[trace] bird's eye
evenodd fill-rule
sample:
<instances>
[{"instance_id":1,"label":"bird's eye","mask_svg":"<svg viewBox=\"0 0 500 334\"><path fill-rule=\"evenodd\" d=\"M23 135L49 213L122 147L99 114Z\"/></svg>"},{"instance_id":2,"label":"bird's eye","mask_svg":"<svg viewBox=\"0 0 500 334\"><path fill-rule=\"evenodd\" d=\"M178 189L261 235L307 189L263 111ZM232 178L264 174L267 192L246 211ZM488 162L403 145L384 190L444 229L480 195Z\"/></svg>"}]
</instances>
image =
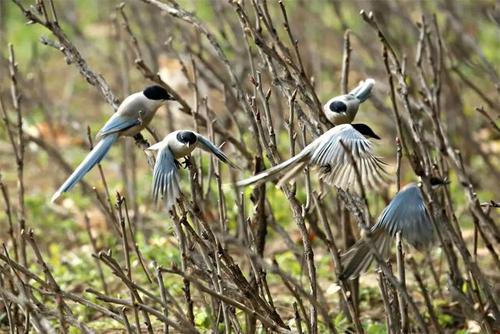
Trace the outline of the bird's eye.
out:
<instances>
[{"instance_id":1,"label":"bird's eye","mask_svg":"<svg viewBox=\"0 0 500 334\"><path fill-rule=\"evenodd\" d=\"M335 101L331 103L329 107L331 111L336 112L345 112L347 109L347 107L345 103L340 101Z\"/></svg>"}]
</instances>

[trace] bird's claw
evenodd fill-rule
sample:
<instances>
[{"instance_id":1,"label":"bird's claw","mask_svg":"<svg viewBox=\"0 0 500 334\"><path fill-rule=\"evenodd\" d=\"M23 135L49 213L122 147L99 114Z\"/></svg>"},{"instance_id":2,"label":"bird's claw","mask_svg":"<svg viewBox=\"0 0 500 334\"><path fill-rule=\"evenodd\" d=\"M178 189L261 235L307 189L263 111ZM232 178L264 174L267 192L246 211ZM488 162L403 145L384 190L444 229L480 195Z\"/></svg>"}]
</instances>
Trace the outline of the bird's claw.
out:
<instances>
[{"instance_id":1,"label":"bird's claw","mask_svg":"<svg viewBox=\"0 0 500 334\"><path fill-rule=\"evenodd\" d=\"M179 160L175 160L175 165L176 163L177 168L181 168L181 167L186 169L191 166L192 166L192 164L189 158L190 157L184 157L184 161L182 162L177 161Z\"/></svg>"},{"instance_id":2,"label":"bird's claw","mask_svg":"<svg viewBox=\"0 0 500 334\"><path fill-rule=\"evenodd\" d=\"M192 166L192 165L191 161L189 157L185 157L183 162L181 162L185 165L183 167L186 169Z\"/></svg>"}]
</instances>

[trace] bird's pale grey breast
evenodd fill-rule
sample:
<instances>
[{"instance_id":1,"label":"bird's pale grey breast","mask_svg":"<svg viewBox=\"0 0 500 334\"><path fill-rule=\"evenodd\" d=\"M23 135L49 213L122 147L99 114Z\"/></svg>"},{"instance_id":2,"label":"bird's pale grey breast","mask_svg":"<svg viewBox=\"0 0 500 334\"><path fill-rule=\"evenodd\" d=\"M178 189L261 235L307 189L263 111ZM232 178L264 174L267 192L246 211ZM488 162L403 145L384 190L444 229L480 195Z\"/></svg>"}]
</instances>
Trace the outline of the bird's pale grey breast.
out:
<instances>
[{"instance_id":1,"label":"bird's pale grey breast","mask_svg":"<svg viewBox=\"0 0 500 334\"><path fill-rule=\"evenodd\" d=\"M148 117L155 112L158 107L164 102L160 100L153 100L146 98L142 92L137 92L127 97L122 103L115 114L125 117L138 118L142 112L143 117Z\"/></svg>"}]
</instances>

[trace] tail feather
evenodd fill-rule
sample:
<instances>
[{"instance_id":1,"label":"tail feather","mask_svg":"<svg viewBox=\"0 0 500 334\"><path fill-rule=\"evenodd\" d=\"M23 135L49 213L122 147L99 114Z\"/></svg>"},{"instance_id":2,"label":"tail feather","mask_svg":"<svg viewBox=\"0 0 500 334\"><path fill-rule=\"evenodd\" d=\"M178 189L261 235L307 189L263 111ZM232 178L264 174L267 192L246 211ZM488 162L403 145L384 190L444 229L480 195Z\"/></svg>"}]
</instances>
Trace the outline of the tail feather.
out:
<instances>
[{"instance_id":1,"label":"tail feather","mask_svg":"<svg viewBox=\"0 0 500 334\"><path fill-rule=\"evenodd\" d=\"M296 177L297 174L304 170L306 163L305 161L299 163L282 177L277 184L277 187L280 187L284 185Z\"/></svg>"},{"instance_id":2,"label":"tail feather","mask_svg":"<svg viewBox=\"0 0 500 334\"><path fill-rule=\"evenodd\" d=\"M366 239L361 239L356 243L346 252L342 254L341 259L343 271L339 279L354 279L366 271L374 260L374 256ZM373 235L371 239L376 249L384 258L388 256L390 243L390 236L385 232L380 230Z\"/></svg>"},{"instance_id":3,"label":"tail feather","mask_svg":"<svg viewBox=\"0 0 500 334\"><path fill-rule=\"evenodd\" d=\"M352 91L351 90L351 94L355 95L361 102L364 102L371 95L371 91L376 81L370 78L363 81Z\"/></svg>"},{"instance_id":4,"label":"tail feather","mask_svg":"<svg viewBox=\"0 0 500 334\"><path fill-rule=\"evenodd\" d=\"M107 153L112 145L118 138L118 134L111 134L106 136L100 141L97 144L68 178L60 187L54 194L51 199L51 202L55 202L63 193L68 191L74 187L96 164L98 164Z\"/></svg>"},{"instance_id":5,"label":"tail feather","mask_svg":"<svg viewBox=\"0 0 500 334\"><path fill-rule=\"evenodd\" d=\"M302 152L291 158L283 162L260 173L249 178L237 182L237 186L240 187L248 186L253 184L260 183L264 182L282 172L286 171L290 168L294 166L294 164L300 162L304 161L307 157L308 152L304 149Z\"/></svg>"},{"instance_id":6,"label":"tail feather","mask_svg":"<svg viewBox=\"0 0 500 334\"><path fill-rule=\"evenodd\" d=\"M349 249L346 253L341 256L342 268L343 270L340 279L353 279L357 277L364 271L368 268L371 263L374 257L370 255L370 249L366 241L366 240L361 239Z\"/></svg>"}]
</instances>

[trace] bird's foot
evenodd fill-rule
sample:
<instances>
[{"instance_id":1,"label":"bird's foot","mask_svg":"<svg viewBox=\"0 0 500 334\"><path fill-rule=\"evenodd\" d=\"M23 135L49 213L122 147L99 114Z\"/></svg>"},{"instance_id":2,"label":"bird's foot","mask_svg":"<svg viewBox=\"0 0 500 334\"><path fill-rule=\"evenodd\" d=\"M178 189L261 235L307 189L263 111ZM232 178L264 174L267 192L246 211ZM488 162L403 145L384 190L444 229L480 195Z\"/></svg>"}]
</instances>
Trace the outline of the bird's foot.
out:
<instances>
[{"instance_id":1,"label":"bird's foot","mask_svg":"<svg viewBox=\"0 0 500 334\"><path fill-rule=\"evenodd\" d=\"M191 157L186 156L184 159L183 164L185 165L183 166L186 170L187 169L192 166L192 164L190 158Z\"/></svg>"}]
</instances>

